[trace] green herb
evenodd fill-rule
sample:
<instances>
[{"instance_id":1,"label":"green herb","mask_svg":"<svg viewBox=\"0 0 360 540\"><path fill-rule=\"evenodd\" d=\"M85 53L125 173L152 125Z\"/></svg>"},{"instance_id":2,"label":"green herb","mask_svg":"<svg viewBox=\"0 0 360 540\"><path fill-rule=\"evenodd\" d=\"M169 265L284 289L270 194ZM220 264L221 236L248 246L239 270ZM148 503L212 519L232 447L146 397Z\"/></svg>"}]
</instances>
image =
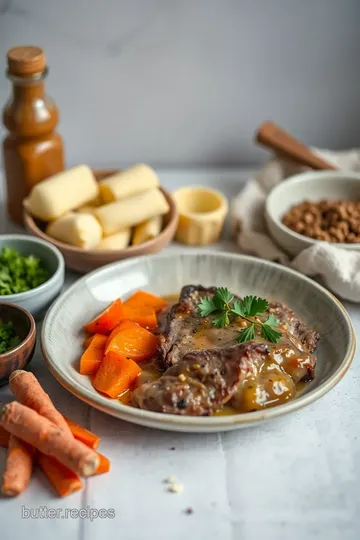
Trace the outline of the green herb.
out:
<instances>
[{"instance_id":1,"label":"green herb","mask_svg":"<svg viewBox=\"0 0 360 540\"><path fill-rule=\"evenodd\" d=\"M232 316L240 317L248 322L249 326L241 330L237 339L238 342L252 341L255 337L255 328L260 327L260 334L264 339L273 343L277 343L282 335L273 328L279 326L279 322L275 316L271 314L262 322L258 317L264 314L268 309L269 304L267 300L256 296L247 296L241 301L233 301L234 296L227 288L218 288L215 292L213 297L204 297L200 302L198 308L201 316L206 317L210 315L214 315L212 323L215 327L222 328L230 324Z\"/></svg>"},{"instance_id":2,"label":"green herb","mask_svg":"<svg viewBox=\"0 0 360 540\"><path fill-rule=\"evenodd\" d=\"M40 259L32 255L22 256L16 249L6 246L4 246L0 254L0 295L10 295L27 291L39 286L47 280L49 276Z\"/></svg>"},{"instance_id":3,"label":"green herb","mask_svg":"<svg viewBox=\"0 0 360 540\"><path fill-rule=\"evenodd\" d=\"M19 337L15 334L12 322L4 323L0 319L0 354L1 354L17 346L21 341Z\"/></svg>"}]
</instances>

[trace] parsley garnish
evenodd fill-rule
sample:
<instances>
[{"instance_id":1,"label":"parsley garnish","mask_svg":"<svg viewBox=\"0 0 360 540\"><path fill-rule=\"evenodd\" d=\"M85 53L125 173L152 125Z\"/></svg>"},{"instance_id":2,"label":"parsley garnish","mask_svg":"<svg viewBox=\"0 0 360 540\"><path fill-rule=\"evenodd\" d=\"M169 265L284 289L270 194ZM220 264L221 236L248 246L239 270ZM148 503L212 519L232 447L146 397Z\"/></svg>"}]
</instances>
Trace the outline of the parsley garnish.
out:
<instances>
[{"instance_id":1,"label":"parsley garnish","mask_svg":"<svg viewBox=\"0 0 360 540\"><path fill-rule=\"evenodd\" d=\"M279 326L279 322L273 314L269 314L264 323L257 318L264 314L268 309L269 304L267 300L256 296L247 296L242 300L233 301L234 295L226 288L218 288L212 298L208 297L203 297L200 302L198 308L201 316L206 317L212 314L214 317L212 323L216 328L223 328L229 325L231 320L231 316L240 317L248 322L249 326L241 330L237 339L238 342L252 341L255 337L255 327L261 327L261 335L264 339L273 343L277 343L282 335L273 328Z\"/></svg>"},{"instance_id":2,"label":"parsley garnish","mask_svg":"<svg viewBox=\"0 0 360 540\"><path fill-rule=\"evenodd\" d=\"M14 248L5 245L0 252L0 295L10 295L27 291L35 288L42 284L50 277L48 272L39 258L33 255L23 255Z\"/></svg>"}]
</instances>

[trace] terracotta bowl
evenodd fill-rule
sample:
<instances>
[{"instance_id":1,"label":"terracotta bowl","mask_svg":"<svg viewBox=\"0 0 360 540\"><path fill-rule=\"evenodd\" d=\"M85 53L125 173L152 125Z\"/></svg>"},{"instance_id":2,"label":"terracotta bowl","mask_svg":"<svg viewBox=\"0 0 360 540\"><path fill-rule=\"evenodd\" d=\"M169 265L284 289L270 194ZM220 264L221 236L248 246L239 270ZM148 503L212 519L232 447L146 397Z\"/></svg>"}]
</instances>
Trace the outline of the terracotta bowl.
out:
<instances>
[{"instance_id":1,"label":"terracotta bowl","mask_svg":"<svg viewBox=\"0 0 360 540\"><path fill-rule=\"evenodd\" d=\"M175 203L170 193L161 187L160 188L168 202L170 207L169 213L165 216L163 229L157 237L144 243L119 250L86 250L63 243L50 237L44 232L45 224L40 221L35 219L26 212L24 212L24 221L26 229L32 234L51 243L60 250L64 258L67 267L81 273L86 273L107 264L132 257L156 253L160 251L171 241L175 234L178 221L178 215ZM119 169L104 169L100 170L93 170L98 181L117 172Z\"/></svg>"},{"instance_id":2,"label":"terracotta bowl","mask_svg":"<svg viewBox=\"0 0 360 540\"><path fill-rule=\"evenodd\" d=\"M21 343L12 349L4 353L0 354L0 385L6 384L12 371L19 369L24 369L27 364L31 361L35 350L36 340L36 326L33 316L26 310L16 305L5 303L0 303L0 320L4 323L11 321L13 324L15 335L19 336Z\"/></svg>"}]
</instances>

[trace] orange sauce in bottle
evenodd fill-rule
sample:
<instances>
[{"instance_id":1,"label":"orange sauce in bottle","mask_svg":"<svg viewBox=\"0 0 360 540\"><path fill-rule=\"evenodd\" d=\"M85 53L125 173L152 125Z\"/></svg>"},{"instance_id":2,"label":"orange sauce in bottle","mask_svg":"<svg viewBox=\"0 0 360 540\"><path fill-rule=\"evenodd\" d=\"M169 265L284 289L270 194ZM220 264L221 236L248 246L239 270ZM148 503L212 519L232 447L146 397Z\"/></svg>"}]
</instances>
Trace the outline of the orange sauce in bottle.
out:
<instances>
[{"instance_id":1,"label":"orange sauce in bottle","mask_svg":"<svg viewBox=\"0 0 360 540\"><path fill-rule=\"evenodd\" d=\"M7 207L8 213L12 220L22 224L23 212L22 202L34 185L52 175L64 170L63 144L61 136L55 131L58 121L58 110L54 102L45 94L44 81L48 72L44 53L41 48L30 46L24 46L11 48L7 54L8 69L7 74L13 85L12 94L3 110L3 122L9 133L3 141L3 153L7 192Z\"/></svg>"}]
</instances>

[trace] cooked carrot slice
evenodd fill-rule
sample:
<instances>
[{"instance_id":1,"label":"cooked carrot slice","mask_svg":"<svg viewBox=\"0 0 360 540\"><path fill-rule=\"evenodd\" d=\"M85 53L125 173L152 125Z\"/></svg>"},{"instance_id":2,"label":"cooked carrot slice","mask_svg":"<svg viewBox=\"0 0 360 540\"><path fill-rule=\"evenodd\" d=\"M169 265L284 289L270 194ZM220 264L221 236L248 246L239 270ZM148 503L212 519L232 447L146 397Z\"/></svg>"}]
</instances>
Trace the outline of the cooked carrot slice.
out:
<instances>
[{"instance_id":1,"label":"cooked carrot slice","mask_svg":"<svg viewBox=\"0 0 360 540\"><path fill-rule=\"evenodd\" d=\"M126 328L117 333L108 344L105 351L106 354L112 351L120 354L124 354L127 357L139 362L153 357L156 351L158 340L156 336L144 328L138 325Z\"/></svg>"},{"instance_id":2,"label":"cooked carrot slice","mask_svg":"<svg viewBox=\"0 0 360 540\"><path fill-rule=\"evenodd\" d=\"M93 386L99 391L106 394L114 399L130 388L132 384L141 372L142 371L138 364L132 360L127 358L123 355L118 354L110 351L105 357L100 366L92 382Z\"/></svg>"},{"instance_id":3,"label":"cooked carrot slice","mask_svg":"<svg viewBox=\"0 0 360 540\"><path fill-rule=\"evenodd\" d=\"M112 330L107 340L106 347L107 347L113 337L121 331L127 328L132 328L140 326L136 323L132 321L128 320L124 320Z\"/></svg>"},{"instance_id":4,"label":"cooked carrot slice","mask_svg":"<svg viewBox=\"0 0 360 540\"><path fill-rule=\"evenodd\" d=\"M144 307L148 307L154 309L156 313L158 313L167 306L167 302L163 298L159 297L147 292L143 291L139 291L135 293L124 302L125 305L134 307L140 309Z\"/></svg>"},{"instance_id":5,"label":"cooked carrot slice","mask_svg":"<svg viewBox=\"0 0 360 540\"><path fill-rule=\"evenodd\" d=\"M121 320L129 320L137 323L141 326L148 329L153 330L157 329L157 318L156 313L154 309L146 306L138 307L127 305L124 303L121 307Z\"/></svg>"},{"instance_id":6,"label":"cooked carrot slice","mask_svg":"<svg viewBox=\"0 0 360 540\"><path fill-rule=\"evenodd\" d=\"M90 334L100 333L101 334L109 334L113 328L123 320L122 313L122 303L120 299L117 299L109 305L103 312L85 325L84 326L84 330Z\"/></svg>"},{"instance_id":7,"label":"cooked carrot slice","mask_svg":"<svg viewBox=\"0 0 360 540\"><path fill-rule=\"evenodd\" d=\"M104 357L105 352L105 348L107 340L107 336L102 334L95 334L88 347L85 351L81 357L80 362L80 373L84 375L90 375L95 373L99 367Z\"/></svg>"},{"instance_id":8,"label":"cooked carrot slice","mask_svg":"<svg viewBox=\"0 0 360 540\"><path fill-rule=\"evenodd\" d=\"M84 340L83 345L84 350L86 350L89 346L95 334L90 336L89 336Z\"/></svg>"}]
</instances>

